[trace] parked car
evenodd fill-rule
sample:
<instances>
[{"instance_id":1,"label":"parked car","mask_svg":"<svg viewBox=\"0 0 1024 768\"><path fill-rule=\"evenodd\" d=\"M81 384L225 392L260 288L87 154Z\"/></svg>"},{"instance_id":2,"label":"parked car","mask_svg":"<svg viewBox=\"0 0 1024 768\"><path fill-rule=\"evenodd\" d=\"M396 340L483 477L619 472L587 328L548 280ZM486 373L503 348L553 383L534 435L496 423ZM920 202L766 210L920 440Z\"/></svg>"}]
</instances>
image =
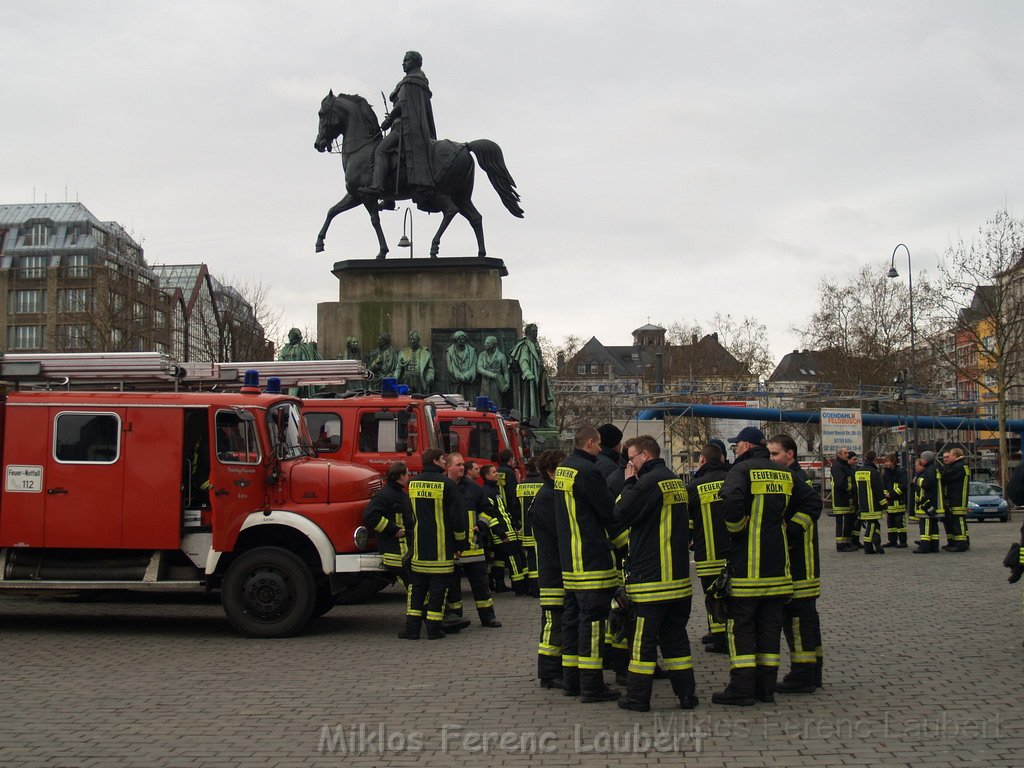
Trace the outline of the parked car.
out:
<instances>
[{"instance_id":1,"label":"parked car","mask_svg":"<svg viewBox=\"0 0 1024 768\"><path fill-rule=\"evenodd\" d=\"M969 486L968 508L967 517L979 521L984 521L995 517L1002 522L1007 522L1009 518L1009 508L1000 488L988 483L977 481L972 481Z\"/></svg>"}]
</instances>

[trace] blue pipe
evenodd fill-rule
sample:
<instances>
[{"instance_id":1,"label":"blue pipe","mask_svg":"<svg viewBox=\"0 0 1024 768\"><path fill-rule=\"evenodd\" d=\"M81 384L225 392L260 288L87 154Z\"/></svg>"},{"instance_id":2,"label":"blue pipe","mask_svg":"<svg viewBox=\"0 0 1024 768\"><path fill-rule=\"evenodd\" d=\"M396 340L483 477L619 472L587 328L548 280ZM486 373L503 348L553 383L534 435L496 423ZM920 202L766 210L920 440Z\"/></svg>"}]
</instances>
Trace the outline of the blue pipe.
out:
<instances>
[{"instance_id":1,"label":"blue pipe","mask_svg":"<svg viewBox=\"0 0 1024 768\"><path fill-rule=\"evenodd\" d=\"M735 419L768 422L785 422L811 424L820 422L820 411L784 411L779 409L713 405L700 403L662 402L640 412L637 420L663 419L664 415ZM918 429L938 429L988 431L999 431L998 419L951 416L925 416L917 415L916 422ZM913 423L914 417L904 414L886 414L862 413L862 423L866 426L906 426ZM1006 427L1009 432L1024 433L1024 420L1007 420Z\"/></svg>"}]
</instances>

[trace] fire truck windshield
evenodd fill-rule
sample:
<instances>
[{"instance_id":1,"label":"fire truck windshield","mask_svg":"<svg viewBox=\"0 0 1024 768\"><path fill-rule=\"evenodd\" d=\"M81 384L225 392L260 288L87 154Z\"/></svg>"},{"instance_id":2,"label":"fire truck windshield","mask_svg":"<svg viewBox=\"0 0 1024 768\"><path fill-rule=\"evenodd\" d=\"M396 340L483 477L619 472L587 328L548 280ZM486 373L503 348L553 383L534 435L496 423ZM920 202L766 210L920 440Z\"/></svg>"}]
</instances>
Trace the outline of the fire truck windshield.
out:
<instances>
[{"instance_id":1,"label":"fire truck windshield","mask_svg":"<svg viewBox=\"0 0 1024 768\"><path fill-rule=\"evenodd\" d=\"M280 460L284 460L315 455L304 421L301 416L298 404L290 402L281 402L269 408L267 412L267 420L273 454Z\"/></svg>"},{"instance_id":2,"label":"fire truck windshield","mask_svg":"<svg viewBox=\"0 0 1024 768\"><path fill-rule=\"evenodd\" d=\"M424 408L425 420L427 425L426 430L428 446L435 448L441 447L441 442L437 426L436 409L432 403L425 403Z\"/></svg>"}]
</instances>

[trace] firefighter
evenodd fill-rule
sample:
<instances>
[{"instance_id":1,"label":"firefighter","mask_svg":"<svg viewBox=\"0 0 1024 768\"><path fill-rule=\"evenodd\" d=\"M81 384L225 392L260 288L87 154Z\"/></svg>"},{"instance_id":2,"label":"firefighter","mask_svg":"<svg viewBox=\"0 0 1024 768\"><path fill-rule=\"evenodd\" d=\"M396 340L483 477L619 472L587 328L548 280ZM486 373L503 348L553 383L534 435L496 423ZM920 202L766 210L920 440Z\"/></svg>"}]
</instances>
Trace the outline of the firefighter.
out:
<instances>
[{"instance_id":1,"label":"firefighter","mask_svg":"<svg viewBox=\"0 0 1024 768\"><path fill-rule=\"evenodd\" d=\"M820 573L817 523L820 512L821 502L812 482L799 464L797 446L791 435L781 434L768 439L768 450L773 461L790 469L798 482L807 485L817 499L818 512L810 513L786 511L786 532L793 589L792 599L784 605L783 631L790 651L791 670L776 686L776 691L784 693L812 693L822 685L823 651L819 615L815 604L820 595Z\"/></svg>"},{"instance_id":2,"label":"firefighter","mask_svg":"<svg viewBox=\"0 0 1024 768\"><path fill-rule=\"evenodd\" d=\"M422 453L423 471L409 482L409 495L413 511L411 545L411 587L408 594L406 628L398 637L411 640L419 639L421 623L425 620L428 639L442 639L446 636L443 629L444 609L448 593L454 580L454 568L457 554L467 548L467 532L458 487L446 476L442 451L430 447Z\"/></svg>"},{"instance_id":3,"label":"firefighter","mask_svg":"<svg viewBox=\"0 0 1024 768\"><path fill-rule=\"evenodd\" d=\"M944 526L946 533L947 543L941 549L951 552L963 552L969 550L969 537L966 519L969 493L970 469L967 465L963 450L959 448L952 448L943 454L943 465L940 469L943 498L945 503Z\"/></svg>"},{"instance_id":4,"label":"firefighter","mask_svg":"<svg viewBox=\"0 0 1024 768\"><path fill-rule=\"evenodd\" d=\"M727 567L731 582L729 595L727 628L730 652L730 682L724 690L713 694L712 701L720 704L750 706L756 701L773 702L778 671L784 604L792 595L793 585L790 573L785 528L787 520L803 515L812 518L820 514L821 501L811 488L797 480L791 471L772 461L761 429L745 426L731 442L736 444L736 459L725 480L722 490L725 520L731 539Z\"/></svg>"},{"instance_id":5,"label":"firefighter","mask_svg":"<svg viewBox=\"0 0 1024 768\"><path fill-rule=\"evenodd\" d=\"M526 463L527 472L523 482L516 485L516 492L520 505L522 520L522 545L525 559L526 575L526 594L533 597L538 597L538 572L536 546L530 513L533 500L543 484L544 479L538 471L534 459L529 459Z\"/></svg>"},{"instance_id":6,"label":"firefighter","mask_svg":"<svg viewBox=\"0 0 1024 768\"><path fill-rule=\"evenodd\" d=\"M463 617L461 581L463 575L469 582L481 625L490 628L501 628L501 622L496 619L493 598L488 587L487 565L482 544L487 535L488 519L479 517L486 504L481 487L475 481L480 471L474 461L467 462L461 454L451 452L446 458L447 476L455 483L459 491L467 532L467 549L460 554L455 569L455 576L448 604L450 615L446 616L444 628L446 632L458 631L471 623Z\"/></svg>"},{"instance_id":7,"label":"firefighter","mask_svg":"<svg viewBox=\"0 0 1024 768\"><path fill-rule=\"evenodd\" d=\"M500 472L494 465L484 465L481 470L484 496L488 503L488 514L500 520L500 525L495 529L501 532L501 540L492 539L492 547L493 557L491 583L499 587L494 591L509 591L504 586L504 565L508 565L511 574L512 590L516 595L524 595L526 588L526 568L522 552L521 541L501 493Z\"/></svg>"},{"instance_id":8,"label":"firefighter","mask_svg":"<svg viewBox=\"0 0 1024 768\"><path fill-rule=\"evenodd\" d=\"M603 678L602 660L606 621L610 611L610 599L620 581L606 527L613 525L614 500L595 462L600 449L600 435L594 427L582 427L576 431L573 451L556 470L554 483L558 498L556 521L560 564L566 594L563 618L563 677L566 695L580 695L583 704L615 700L620 694L606 685Z\"/></svg>"},{"instance_id":9,"label":"firefighter","mask_svg":"<svg viewBox=\"0 0 1024 768\"><path fill-rule=\"evenodd\" d=\"M403 462L394 462L388 466L385 486L370 501L363 513L363 522L366 527L377 532L377 543L385 571L393 575L408 591L410 584L408 569L404 560L407 553L406 527L410 524L412 512L406 489L410 480L410 475L407 465Z\"/></svg>"},{"instance_id":10,"label":"firefighter","mask_svg":"<svg viewBox=\"0 0 1024 768\"><path fill-rule=\"evenodd\" d=\"M620 708L638 711L649 711L658 650L660 646L673 691L683 709L693 709L698 703L687 626L693 596L689 573L689 526L687 516L687 493L685 485L660 457L660 447L653 437L643 435L628 448L625 486L614 507L615 520L629 531L629 557L625 585L626 593L635 607L636 621L628 670L626 695L617 701Z\"/></svg>"},{"instance_id":11,"label":"firefighter","mask_svg":"<svg viewBox=\"0 0 1024 768\"><path fill-rule=\"evenodd\" d=\"M881 518L883 510L888 508L882 485L881 475L875 463L876 455L875 451L868 451L865 455L863 465L856 471L854 476L860 521L862 526L862 543L865 554L883 554L885 550L881 545Z\"/></svg>"},{"instance_id":12,"label":"firefighter","mask_svg":"<svg viewBox=\"0 0 1024 768\"><path fill-rule=\"evenodd\" d=\"M596 459L596 463L607 483L613 474L617 473L622 457L622 442L623 434L621 430L611 423L607 423L598 427L598 431L601 437L600 452Z\"/></svg>"},{"instance_id":13,"label":"firefighter","mask_svg":"<svg viewBox=\"0 0 1024 768\"><path fill-rule=\"evenodd\" d=\"M944 503L941 479L937 465L935 453L931 451L922 451L920 459L924 463L917 478L919 499L918 512L920 531L920 539L915 553L939 553L938 516L944 513Z\"/></svg>"},{"instance_id":14,"label":"firefighter","mask_svg":"<svg viewBox=\"0 0 1024 768\"><path fill-rule=\"evenodd\" d=\"M906 473L901 465L898 454L893 453L885 456L882 473L883 492L888 503L887 516L887 531L888 543L882 546L896 548L908 548L906 520L908 486Z\"/></svg>"},{"instance_id":15,"label":"firefighter","mask_svg":"<svg viewBox=\"0 0 1024 768\"><path fill-rule=\"evenodd\" d=\"M854 471L849 464L850 455L848 449L842 448L837 451L830 468L832 487L832 502L836 528L836 550L842 552L856 551L860 549L853 536L854 500L854 488L853 475Z\"/></svg>"},{"instance_id":16,"label":"firefighter","mask_svg":"<svg viewBox=\"0 0 1024 768\"><path fill-rule=\"evenodd\" d=\"M538 678L542 688L563 689L563 658L562 627L565 592L562 579L556 521L559 498L554 486L555 471L566 455L561 451L550 449L542 452L536 459L536 467L544 480L529 509L529 513L536 542L539 596L541 609L541 629L538 647Z\"/></svg>"},{"instance_id":17,"label":"firefighter","mask_svg":"<svg viewBox=\"0 0 1024 768\"><path fill-rule=\"evenodd\" d=\"M726 564L729 540L722 509L721 489L728 471L724 463L723 451L716 444L709 442L701 451L698 468L688 486L688 517L696 569L704 593L721 573ZM728 650L725 623L716 623L708 613L707 618L709 632L701 638L707 652L726 654Z\"/></svg>"},{"instance_id":18,"label":"firefighter","mask_svg":"<svg viewBox=\"0 0 1024 768\"><path fill-rule=\"evenodd\" d=\"M496 484L501 503L494 506L501 511L509 531L509 541L515 546L505 546L501 557L495 557L490 568L490 585L495 592L508 592L509 588L505 583L505 573L506 569L510 572L512 579L511 591L518 595L524 594L526 575L525 559L520 551L518 560L513 561L512 556L507 552L521 550L522 511L519 506L519 499L516 493L516 477L511 465L514 454L506 448L498 454L498 473ZM486 477L486 468L482 467L481 471Z\"/></svg>"}]
</instances>

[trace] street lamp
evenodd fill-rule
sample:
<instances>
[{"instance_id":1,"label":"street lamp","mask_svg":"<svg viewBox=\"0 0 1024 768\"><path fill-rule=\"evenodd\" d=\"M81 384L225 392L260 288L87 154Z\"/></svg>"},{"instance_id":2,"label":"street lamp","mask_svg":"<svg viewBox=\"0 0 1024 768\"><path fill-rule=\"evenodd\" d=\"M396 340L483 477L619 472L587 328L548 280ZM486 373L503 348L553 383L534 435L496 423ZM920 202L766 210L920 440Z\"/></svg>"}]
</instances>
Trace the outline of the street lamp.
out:
<instances>
[{"instance_id":1,"label":"street lamp","mask_svg":"<svg viewBox=\"0 0 1024 768\"><path fill-rule=\"evenodd\" d=\"M406 207L403 216L403 233L397 245L399 247L408 247L410 250L410 258L413 258L414 249L413 244L413 227L411 211L411 207ZM408 238L406 235L406 222L408 222Z\"/></svg>"},{"instance_id":2,"label":"street lamp","mask_svg":"<svg viewBox=\"0 0 1024 768\"><path fill-rule=\"evenodd\" d=\"M908 247L900 242L894 249L891 260L891 267L887 274L888 278L898 278L899 274L895 267L896 252L902 247L907 252L908 266L909 303L910 323L910 339L911 355L909 373L909 381L905 388L916 387L916 355L915 332L911 255ZM911 448L911 457L916 451L919 437L917 415L917 403L915 398L912 410L913 434ZM910 459L908 469L908 481L912 475L913 459Z\"/></svg>"}]
</instances>

